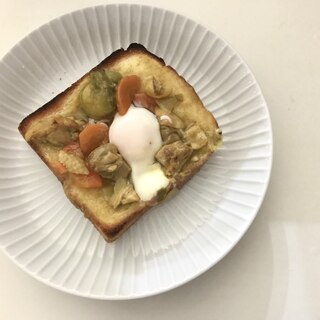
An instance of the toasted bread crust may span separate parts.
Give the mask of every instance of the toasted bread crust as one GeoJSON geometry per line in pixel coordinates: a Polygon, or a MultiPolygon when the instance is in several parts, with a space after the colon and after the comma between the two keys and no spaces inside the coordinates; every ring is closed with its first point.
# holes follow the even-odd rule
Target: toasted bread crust
{"type": "MultiPolygon", "coordinates": [[[[108,69],[119,63],[121,60],[126,59],[132,55],[140,54],[148,56],[170,70],[174,76],[178,76],[183,82],[187,89],[192,91],[196,99],[200,100],[194,89],[188,84],[186,80],[182,77],[171,67],[166,65],[164,61],[160,58],[146,50],[142,45],[134,43],[129,46],[127,50],[121,49],[114,52],[108,57],[64,91],[40,108],[26,117],[19,125],[19,130],[25,138],[29,128],[34,123],[48,116],[59,112],[63,107],[66,100],[78,87],[85,78],[93,71],[103,68],[108,69]]],[[[84,215],[93,223],[96,228],[108,242],[114,241],[142,216],[151,206],[148,202],[142,204],[128,215],[124,217],[119,221],[106,223],[99,218],[96,213],[92,210],[84,203],[79,195],[71,186],[68,190],[64,188],[68,197],[75,206],[83,211],[84,215]]],[[[188,169],[188,175],[178,177],[176,187],[177,189],[181,189],[184,184],[199,170],[208,159],[212,152],[208,152],[200,161],[194,163],[190,163],[188,169]]],[[[65,185],[64,176],[57,173],[54,169],[50,160],[46,158],[38,144],[30,140],[26,140],[34,150],[63,184],[65,185]]],[[[208,120],[214,128],[218,128],[217,120],[211,115],[208,120]]],[[[206,110],[202,103],[199,106],[206,110]]]]}

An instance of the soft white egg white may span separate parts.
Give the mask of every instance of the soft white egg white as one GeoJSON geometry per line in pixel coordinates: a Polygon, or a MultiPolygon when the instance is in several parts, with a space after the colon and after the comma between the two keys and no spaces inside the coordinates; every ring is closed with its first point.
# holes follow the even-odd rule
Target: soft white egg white
{"type": "Polygon", "coordinates": [[[155,115],[146,109],[131,106],[124,116],[116,115],[113,122],[110,127],[109,134],[110,142],[116,145],[120,153],[132,168],[132,179],[135,189],[141,200],[146,201],[150,200],[156,195],[159,190],[168,186],[169,180],[164,174],[159,164],[154,162],[154,158],[157,151],[161,148],[162,142],[159,124],[155,115]]]}

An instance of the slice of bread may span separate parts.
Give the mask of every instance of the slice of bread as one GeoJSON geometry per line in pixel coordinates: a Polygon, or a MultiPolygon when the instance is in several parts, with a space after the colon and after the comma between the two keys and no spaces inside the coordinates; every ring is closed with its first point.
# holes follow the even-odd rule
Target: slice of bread
{"type": "MultiPolygon", "coordinates": [[[[164,61],[146,50],[141,44],[131,44],[127,50],[117,50],[66,90],[24,119],[19,126],[19,130],[25,139],[62,183],[66,195],[75,206],[82,210],[85,216],[91,221],[106,240],[110,242],[116,239],[135,222],[151,207],[168,198],[173,191],[179,189],[199,170],[221,143],[221,132],[213,115],[206,109],[193,88],[171,67],[165,65],[164,61]],[[135,74],[140,77],[141,81],[140,91],[152,95],[152,89],[158,95],[159,101],[168,97],[176,97],[176,104],[167,111],[178,123],[177,128],[182,136],[183,144],[188,146],[191,151],[184,163],[177,167],[163,168],[170,180],[170,186],[161,197],[157,197],[149,201],[138,201],[127,204],[123,204],[115,208],[111,204],[109,200],[113,192],[113,183],[105,179],[101,188],[82,188],[73,183],[72,173],[60,171],[56,164],[59,163],[59,152],[63,147],[41,138],[49,134],[57,128],[60,122],[64,122],[64,126],[70,126],[75,132],[73,139],[77,139],[77,129],[73,129],[76,120],[79,126],[83,127],[88,120],[84,118],[79,106],[79,95],[90,80],[90,72],[103,69],[118,72],[123,76],[135,74]]],[[[166,114],[166,109],[158,108],[158,120],[162,114],[166,114]]]]}

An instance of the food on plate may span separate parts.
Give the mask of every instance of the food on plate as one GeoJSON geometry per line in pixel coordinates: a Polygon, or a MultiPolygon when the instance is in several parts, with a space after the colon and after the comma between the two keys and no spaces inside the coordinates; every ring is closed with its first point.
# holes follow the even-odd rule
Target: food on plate
{"type": "Polygon", "coordinates": [[[214,116],[206,109],[194,90],[173,68],[165,65],[164,61],[146,50],[141,44],[131,44],[127,50],[117,50],[66,90],[39,109],[25,118],[19,125],[19,130],[25,139],[62,183],[65,194],[75,206],[82,210],[106,240],[110,242],[116,239],[150,208],[167,199],[184,185],[203,165],[222,143],[222,135],[214,116]]]}

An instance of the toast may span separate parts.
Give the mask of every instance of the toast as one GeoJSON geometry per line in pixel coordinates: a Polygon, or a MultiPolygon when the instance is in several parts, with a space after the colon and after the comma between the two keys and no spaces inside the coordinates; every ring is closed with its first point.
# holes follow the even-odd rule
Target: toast
{"type": "MultiPolygon", "coordinates": [[[[126,50],[120,49],[114,52],[70,87],[24,119],[19,126],[20,133],[61,182],[66,195],[75,206],[79,208],[108,242],[114,241],[144,214],[150,208],[167,199],[178,190],[195,174],[222,143],[222,135],[214,116],[206,109],[193,88],[171,67],[166,65],[162,59],[151,53],[139,44],[131,44],[126,50]],[[135,97],[147,97],[147,107],[142,100],[142,106],[152,112],[159,124],[162,143],[153,160],[161,169],[168,181],[167,185],[158,190],[152,198],[141,200],[135,189],[130,166],[114,144],[110,143],[108,132],[114,121],[116,110],[103,114],[98,107],[98,103],[94,105],[96,117],[94,121],[85,103],[88,99],[85,94],[88,87],[93,88],[92,80],[94,76],[104,76],[109,71],[108,75],[123,78],[135,74],[140,80],[139,88],[133,99],[134,104],[139,108],[139,101],[135,103],[135,97]],[[90,125],[99,124],[105,134],[104,138],[94,142],[94,150],[84,151],[81,141],[81,134],[90,125]],[[103,163],[100,162],[104,154],[103,163]]],[[[101,97],[101,99],[109,99],[110,105],[119,105],[119,96],[101,97]]],[[[120,90],[119,79],[113,79],[112,86],[107,90],[120,90]]],[[[95,101],[100,98],[90,96],[95,101]]]]}

